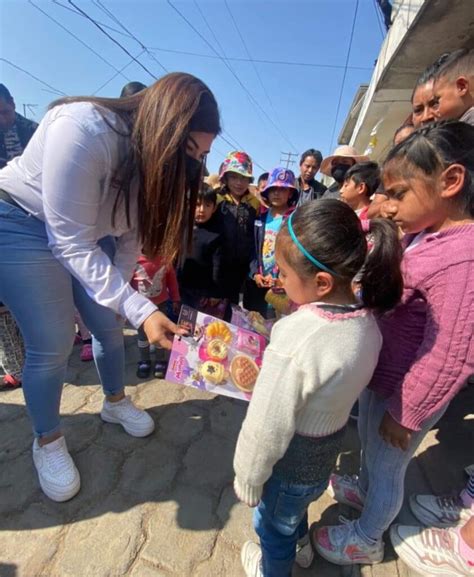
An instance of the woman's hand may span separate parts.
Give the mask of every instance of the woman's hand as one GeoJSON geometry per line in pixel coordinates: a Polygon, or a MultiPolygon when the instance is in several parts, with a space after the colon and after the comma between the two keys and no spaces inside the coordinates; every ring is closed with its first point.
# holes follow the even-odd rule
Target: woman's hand
{"type": "Polygon", "coordinates": [[[142,326],[147,336],[148,341],[152,344],[157,344],[166,349],[171,349],[173,337],[174,334],[183,335],[187,334],[186,329],[181,328],[170,320],[162,313],[158,311],[154,311],[144,322],[142,326]]]}
{"type": "Polygon", "coordinates": [[[406,451],[410,443],[413,431],[400,424],[387,412],[385,412],[379,429],[379,433],[386,443],[390,444],[394,447],[406,451]]]}

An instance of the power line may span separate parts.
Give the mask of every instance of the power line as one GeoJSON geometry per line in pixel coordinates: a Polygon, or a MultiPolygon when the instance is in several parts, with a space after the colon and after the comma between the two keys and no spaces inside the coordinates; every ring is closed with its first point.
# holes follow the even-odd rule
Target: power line
{"type": "MultiPolygon", "coordinates": [[[[92,48],[66,27],[50,15],[37,5],[31,0],[28,0],[30,4],[58,26],[65,31],[74,38],[82,45],[90,51],[101,60],[116,71],[118,72],[118,68],[116,67],[99,53],[92,48]]],[[[128,77],[122,74],[122,75],[126,80],[131,81],[128,77]]]]}
{"type": "Polygon", "coordinates": [[[55,93],[63,96],[67,96],[67,94],[55,88],[46,82],[42,80],[33,74],[24,69],[5,58],[1,57],[0,56],[0,61],[2,61],[17,69],[26,74],[30,77],[34,79],[42,84],[47,87],[55,93]]]}
{"type": "Polygon", "coordinates": [[[344,89],[347,72],[347,68],[351,52],[352,44],[354,33],[359,4],[359,0],[356,0],[355,9],[352,24],[349,43],[346,57],[346,61],[344,71],[338,102],[337,106],[335,119],[331,137],[329,153],[331,153],[333,145],[334,137],[337,125],[338,118],[344,89]]]}
{"type": "MultiPolygon", "coordinates": [[[[124,65],[120,71],[116,73],[91,94],[94,96],[117,77],[124,69],[131,65],[134,61],[134,59],[130,59],[128,63],[124,65]]],[[[141,52],[137,54],[135,58],[139,58],[144,52],[144,50],[141,51],[141,52]]]]}
{"type": "MultiPolygon", "coordinates": [[[[71,7],[65,5],[58,0],[51,0],[53,3],[74,14],[83,18],[85,18],[85,16],[71,7]]],[[[118,34],[131,38],[129,34],[119,30],[98,20],[97,21],[98,23],[105,28],[106,28],[118,34]]]]}
{"type": "Polygon", "coordinates": [[[132,39],[136,41],[145,52],[166,72],[169,72],[167,68],[159,61],[153,53],[149,51],[147,47],[138,39],[136,35],[126,28],[124,24],[113,14],[111,10],[106,7],[100,0],[93,0],[94,4],[97,6],[117,24],[127,33],[129,34],[132,39]]]}
{"type": "MultiPolygon", "coordinates": [[[[227,1],[228,0],[224,0],[224,3],[233,23],[236,30],[247,54],[247,55],[251,62],[256,75],[273,112],[274,112],[276,118],[281,126],[282,123],[272,101],[264,84],[257,68],[251,56],[250,52],[243,36],[239,28],[232,12],[227,1]]],[[[280,128],[282,135],[287,142],[291,145],[294,150],[296,150],[296,148],[289,138],[287,134],[280,128]]]]}
{"type": "Polygon", "coordinates": [[[147,67],[136,58],[119,42],[108,33],[102,26],[98,24],[96,20],[91,17],[83,10],[76,5],[72,0],[68,0],[68,2],[89,20],[95,26],[114,43],[122,50],[141,67],[153,78],[156,80],[157,78],[147,67]]]}
{"type": "MultiPolygon", "coordinates": [[[[199,37],[208,45],[215,54],[217,54],[245,92],[249,98],[262,112],[265,116],[276,129],[280,134],[280,129],[269,116],[243,83],[239,77],[235,72],[228,62],[219,54],[212,44],[208,41],[206,37],[201,34],[196,28],[184,15],[171,1],[172,0],[167,0],[167,2],[199,37]]],[[[69,0],[70,3],[73,0],[69,0]]]]}
{"type": "MultiPolygon", "coordinates": [[[[294,66],[315,68],[336,69],[345,69],[344,65],[313,63],[293,61],[287,61],[263,59],[235,57],[226,56],[226,60],[238,62],[250,62],[274,65],[294,66]]],[[[149,50],[154,51],[184,55],[210,59],[222,59],[222,57],[210,54],[196,53],[196,52],[171,49],[159,47],[148,47],[149,50]]],[[[359,66],[348,66],[347,68],[350,70],[373,71],[373,67],[359,66]]]]}
{"type": "Polygon", "coordinates": [[[288,158],[284,158],[280,157],[280,161],[281,163],[286,162],[286,168],[288,169],[290,164],[293,165],[296,161],[291,158],[294,157],[298,157],[298,154],[289,152],[281,152],[280,154],[283,156],[287,155],[285,156],[288,158]]]}

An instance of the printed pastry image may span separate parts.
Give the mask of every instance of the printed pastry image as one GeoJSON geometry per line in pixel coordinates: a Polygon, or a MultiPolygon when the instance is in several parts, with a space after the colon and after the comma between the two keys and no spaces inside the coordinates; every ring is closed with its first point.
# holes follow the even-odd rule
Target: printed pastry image
{"type": "Polygon", "coordinates": [[[230,367],[230,373],[232,380],[237,387],[241,390],[248,393],[252,392],[258,376],[259,369],[256,363],[251,359],[244,355],[238,355],[233,358],[230,367]]]}
{"type": "Polygon", "coordinates": [[[265,323],[265,319],[261,314],[256,311],[250,311],[248,314],[248,319],[252,326],[254,330],[261,334],[265,336],[269,336],[269,331],[265,323]]]}
{"type": "Polygon", "coordinates": [[[211,383],[218,385],[225,379],[226,375],[225,367],[220,363],[212,361],[207,361],[202,364],[200,371],[203,378],[211,383]]]}
{"type": "Polygon", "coordinates": [[[232,333],[226,324],[222,321],[213,321],[206,327],[205,331],[207,339],[214,339],[216,338],[222,340],[225,344],[229,345],[232,341],[232,333]]]}
{"type": "Polygon", "coordinates": [[[228,347],[226,343],[222,340],[217,338],[211,340],[208,344],[206,349],[209,359],[213,361],[224,361],[227,357],[228,351],[228,347]]]}

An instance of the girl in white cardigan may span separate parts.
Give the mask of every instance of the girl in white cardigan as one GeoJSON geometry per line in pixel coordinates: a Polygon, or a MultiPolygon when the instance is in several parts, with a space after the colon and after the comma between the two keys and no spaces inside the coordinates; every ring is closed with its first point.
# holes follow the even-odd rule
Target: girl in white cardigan
{"type": "Polygon", "coordinates": [[[400,270],[401,252],[395,228],[389,221],[373,220],[370,230],[375,245],[368,255],[366,238],[359,219],[349,207],[337,200],[322,200],[302,206],[290,217],[277,238],[276,256],[281,282],[290,299],[300,306],[298,311],[276,323],[264,356],[262,367],[238,441],[234,460],[235,478],[234,487],[239,499],[255,509],[254,524],[261,543],[246,542],[242,550],[243,567],[249,577],[290,577],[298,545],[301,550],[297,562],[308,567],[313,558],[308,538],[307,508],[326,488],[338,454],[351,407],[370,380],[378,359],[382,338],[371,310],[382,312],[394,306],[401,297],[402,279],[400,270]],[[361,285],[362,304],[354,296],[353,279],[363,266],[361,285]]]}

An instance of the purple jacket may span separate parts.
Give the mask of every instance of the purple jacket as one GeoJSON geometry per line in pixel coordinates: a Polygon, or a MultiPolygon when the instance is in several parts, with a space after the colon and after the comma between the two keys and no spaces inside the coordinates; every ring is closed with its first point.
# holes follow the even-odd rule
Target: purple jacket
{"type": "Polygon", "coordinates": [[[388,411],[397,422],[413,430],[420,430],[426,419],[448,404],[461,388],[467,377],[474,372],[474,223],[446,229],[437,234],[427,236],[414,248],[405,254],[403,261],[404,291],[401,304],[379,322],[384,340],[378,364],[369,387],[382,396],[389,399],[388,411]]]}

